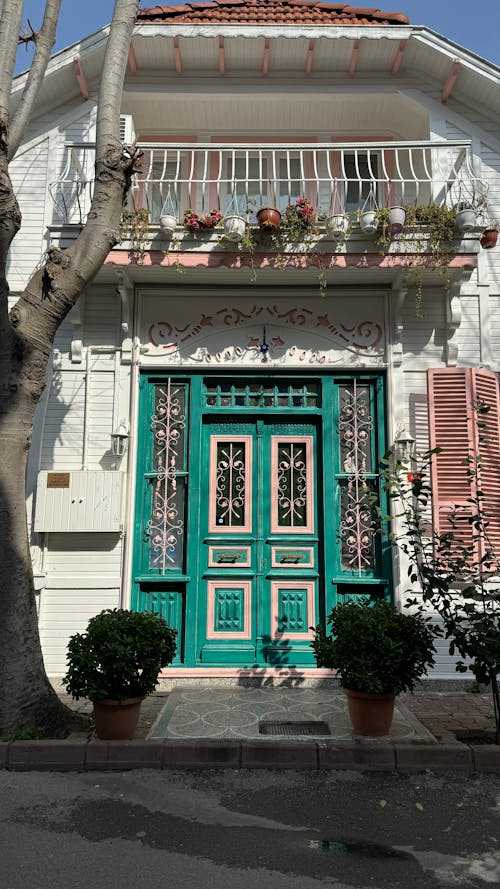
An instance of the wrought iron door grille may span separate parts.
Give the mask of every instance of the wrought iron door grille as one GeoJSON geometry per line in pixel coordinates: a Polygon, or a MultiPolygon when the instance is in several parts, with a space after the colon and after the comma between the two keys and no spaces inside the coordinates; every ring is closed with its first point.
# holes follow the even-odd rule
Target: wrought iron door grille
{"type": "Polygon", "coordinates": [[[260,409],[292,408],[295,410],[316,408],[320,406],[320,388],[318,383],[287,382],[263,383],[258,381],[252,382],[232,383],[224,381],[206,380],[204,388],[204,394],[205,406],[209,408],[228,409],[235,408],[260,409]]]}

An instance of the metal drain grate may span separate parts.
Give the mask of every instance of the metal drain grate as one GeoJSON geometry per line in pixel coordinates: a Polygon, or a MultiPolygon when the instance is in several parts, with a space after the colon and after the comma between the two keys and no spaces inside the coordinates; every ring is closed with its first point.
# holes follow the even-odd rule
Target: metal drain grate
{"type": "Polygon", "coordinates": [[[331,735],[328,724],[324,721],[299,721],[295,722],[273,721],[263,721],[259,723],[259,733],[266,735],[284,735],[291,736],[295,735],[322,736],[331,735]]]}

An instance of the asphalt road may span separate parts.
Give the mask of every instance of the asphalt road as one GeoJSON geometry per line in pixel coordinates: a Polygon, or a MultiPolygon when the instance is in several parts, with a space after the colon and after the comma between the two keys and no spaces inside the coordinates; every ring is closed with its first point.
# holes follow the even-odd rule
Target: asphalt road
{"type": "Polygon", "coordinates": [[[240,771],[161,772],[152,770],[121,773],[89,773],[81,774],[0,772],[0,889],[192,889],[205,886],[223,889],[307,889],[358,887],[374,889],[434,889],[438,887],[497,887],[500,883],[500,777],[469,777],[451,773],[406,775],[388,773],[240,771]]]}

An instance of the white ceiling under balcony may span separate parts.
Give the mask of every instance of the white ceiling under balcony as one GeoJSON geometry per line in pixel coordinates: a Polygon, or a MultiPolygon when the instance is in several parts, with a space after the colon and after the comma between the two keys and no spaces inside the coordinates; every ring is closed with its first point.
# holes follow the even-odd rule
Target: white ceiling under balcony
{"type": "Polygon", "coordinates": [[[281,133],[299,140],[303,137],[323,141],[351,140],[371,133],[375,136],[409,140],[420,140],[429,138],[428,116],[423,108],[404,96],[373,92],[369,96],[328,90],[312,93],[298,85],[296,91],[278,89],[269,84],[269,89],[231,87],[215,94],[193,85],[188,90],[180,89],[164,92],[154,92],[131,88],[124,94],[123,111],[133,116],[135,130],[141,140],[151,141],[169,133],[177,137],[203,133],[215,138],[218,133],[244,139],[272,134],[274,138],[281,133]]]}

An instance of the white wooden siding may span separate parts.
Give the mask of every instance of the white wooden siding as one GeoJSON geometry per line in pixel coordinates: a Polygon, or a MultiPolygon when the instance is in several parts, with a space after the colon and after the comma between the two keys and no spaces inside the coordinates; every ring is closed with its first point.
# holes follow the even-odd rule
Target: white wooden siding
{"type": "Polygon", "coordinates": [[[443,342],[445,318],[445,296],[442,288],[426,289],[424,286],[420,309],[417,308],[414,290],[410,290],[406,299],[403,312],[403,340],[404,366],[431,367],[441,364],[443,352],[443,342]]]}
{"type": "Polygon", "coordinates": [[[76,370],[65,369],[60,366],[54,366],[46,413],[41,450],[40,469],[77,469],[82,465],[85,392],[85,370],[80,364],[76,370]]]}
{"type": "MultiPolygon", "coordinates": [[[[482,168],[481,175],[489,185],[488,198],[488,209],[490,217],[500,224],[500,153],[492,148],[486,143],[482,141],[481,146],[482,168]]],[[[480,255],[481,270],[483,274],[483,280],[490,280],[490,292],[500,296],[500,247],[496,248],[488,250],[481,250],[480,255]]]]}
{"type": "Polygon", "coordinates": [[[76,632],[83,632],[90,618],[105,608],[119,607],[121,563],[122,555],[122,539],[119,534],[102,534],[47,534],[47,551],[45,565],[47,572],[47,587],[40,593],[40,611],[39,624],[46,668],[50,676],[61,676],[65,671],[66,648],[69,637],[76,632]]]}
{"type": "Polygon", "coordinates": [[[85,297],[83,314],[84,330],[84,344],[88,346],[119,348],[121,344],[120,330],[121,316],[121,301],[114,288],[101,288],[88,291],[85,297]]]}
{"type": "Polygon", "coordinates": [[[490,298],[490,332],[492,355],[494,359],[494,365],[497,370],[500,365],[500,295],[492,295],[490,298]]]}
{"type": "Polygon", "coordinates": [[[45,138],[28,150],[20,153],[10,165],[10,174],[22,215],[22,226],[11,247],[7,269],[9,284],[11,289],[21,291],[25,286],[45,250],[44,236],[45,232],[45,214],[47,183],[47,168],[49,139],[45,138]]]}
{"type": "Polygon", "coordinates": [[[71,578],[67,578],[65,587],[49,588],[42,591],[40,604],[39,625],[45,667],[49,676],[62,676],[66,670],[66,655],[69,638],[76,632],[85,632],[89,619],[105,608],[119,607],[119,587],[81,587],[82,580],[80,576],[78,584],[71,578]]]}
{"type": "Polygon", "coordinates": [[[454,337],[454,341],[457,345],[459,350],[458,357],[458,362],[460,366],[478,366],[481,362],[480,326],[479,303],[479,299],[477,295],[471,296],[462,295],[460,300],[461,304],[461,323],[454,337]]]}

